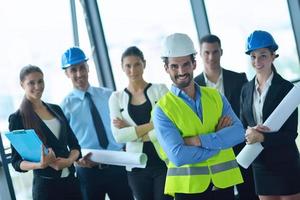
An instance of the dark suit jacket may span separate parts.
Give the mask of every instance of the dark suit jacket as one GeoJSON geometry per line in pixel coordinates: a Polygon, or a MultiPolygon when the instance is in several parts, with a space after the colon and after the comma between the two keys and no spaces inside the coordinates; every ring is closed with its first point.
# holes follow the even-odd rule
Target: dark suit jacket
{"type": "MultiPolygon", "coordinates": [[[[236,115],[239,116],[240,114],[240,97],[242,86],[248,81],[245,73],[239,73],[231,71],[225,69],[221,69],[223,70],[223,76],[224,94],[231,106],[236,115]]],[[[198,85],[202,86],[206,86],[205,78],[203,73],[199,74],[194,80],[198,85]]],[[[245,143],[240,143],[242,144],[237,145],[233,148],[236,155],[240,152],[243,147],[244,147],[245,143]]]]}
{"type": "MultiPolygon", "coordinates": [[[[238,117],[240,113],[240,95],[243,84],[244,84],[248,81],[245,73],[239,73],[231,71],[225,69],[221,69],[223,70],[223,76],[224,94],[225,96],[229,102],[233,110],[238,117]]],[[[198,85],[202,86],[206,86],[206,85],[203,72],[201,74],[197,76],[194,80],[198,85]]]]}
{"type": "MultiPolygon", "coordinates": [[[[76,138],[68,123],[68,122],[60,107],[57,105],[45,103],[44,104],[48,109],[60,122],[61,127],[60,130],[60,134],[58,140],[56,137],[42,120],[38,117],[41,128],[44,135],[46,139],[46,144],[43,144],[47,147],[51,147],[54,151],[57,157],[61,157],[66,158],[69,156],[70,151],[76,149],[80,151],[80,147],[76,138]]],[[[12,130],[25,129],[23,124],[21,114],[19,110],[9,116],[9,130],[12,131],[12,130]]],[[[60,178],[62,170],[57,171],[50,167],[46,167],[48,168],[34,170],[34,175],[45,176],[43,177],[60,178]]],[[[12,165],[17,172],[26,172],[20,169],[20,164],[23,160],[17,151],[12,147],[12,165]]],[[[75,169],[73,165],[69,166],[70,173],[74,173],[75,169]]]]}
{"type": "MultiPolygon", "coordinates": [[[[254,162],[252,166],[263,166],[272,168],[291,164],[299,161],[299,152],[297,148],[295,140],[298,134],[297,132],[298,118],[298,110],[296,109],[291,115],[278,132],[272,133],[265,133],[264,135],[265,139],[263,143],[264,149],[254,162]]],[[[265,101],[263,107],[263,121],[265,121],[286,95],[290,91],[293,86],[293,84],[289,82],[284,79],[278,74],[274,71],[274,76],[270,87],[267,93],[265,101]]],[[[254,119],[252,107],[253,105],[253,94],[255,86],[255,78],[249,82],[242,87],[241,100],[241,113],[240,117],[243,124],[246,129],[247,125],[251,127],[256,125],[254,119]]]]}

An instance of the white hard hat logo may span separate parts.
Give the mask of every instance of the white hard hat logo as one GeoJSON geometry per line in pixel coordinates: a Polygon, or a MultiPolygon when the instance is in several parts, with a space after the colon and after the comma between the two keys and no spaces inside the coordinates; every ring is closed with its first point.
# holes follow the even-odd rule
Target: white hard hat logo
{"type": "Polygon", "coordinates": [[[193,54],[196,54],[197,52],[194,47],[194,45],[192,41],[188,35],[181,33],[175,33],[168,36],[163,40],[162,47],[161,57],[178,57],[185,56],[193,54]]]}

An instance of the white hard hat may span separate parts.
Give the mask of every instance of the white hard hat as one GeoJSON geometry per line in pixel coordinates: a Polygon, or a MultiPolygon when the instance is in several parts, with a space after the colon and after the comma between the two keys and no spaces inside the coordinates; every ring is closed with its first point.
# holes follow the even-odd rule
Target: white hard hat
{"type": "Polygon", "coordinates": [[[194,54],[198,53],[197,52],[194,47],[193,43],[189,36],[187,34],[179,33],[175,33],[168,36],[163,40],[162,47],[161,57],[180,57],[189,55],[194,54]]]}

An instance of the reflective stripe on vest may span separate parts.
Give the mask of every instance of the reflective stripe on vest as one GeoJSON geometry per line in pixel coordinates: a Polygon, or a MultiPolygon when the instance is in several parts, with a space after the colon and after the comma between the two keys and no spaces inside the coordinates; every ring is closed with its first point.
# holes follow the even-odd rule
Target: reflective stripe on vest
{"type": "MultiPolygon", "coordinates": [[[[167,176],[175,176],[194,175],[208,175],[209,173],[209,167],[205,166],[202,166],[198,167],[193,167],[175,168],[170,168],[168,169],[167,176]]],[[[233,161],[230,161],[210,166],[211,173],[213,174],[228,170],[238,167],[236,160],[231,160],[233,161]]]]}
{"type": "Polygon", "coordinates": [[[177,176],[194,175],[205,175],[209,174],[209,170],[207,166],[206,168],[205,166],[203,167],[193,167],[177,168],[169,168],[167,172],[167,176],[177,176]]]}
{"type": "Polygon", "coordinates": [[[228,161],[223,163],[217,164],[210,167],[212,174],[218,173],[224,171],[229,170],[235,168],[239,167],[238,166],[238,164],[236,160],[231,160],[233,161],[228,161]]]}

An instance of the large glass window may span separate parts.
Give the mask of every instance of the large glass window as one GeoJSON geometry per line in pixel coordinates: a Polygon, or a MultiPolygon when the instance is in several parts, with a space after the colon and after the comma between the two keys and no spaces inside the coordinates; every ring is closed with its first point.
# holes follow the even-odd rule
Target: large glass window
{"type": "Polygon", "coordinates": [[[24,93],[20,86],[19,79],[19,73],[21,68],[28,64],[38,65],[44,72],[46,88],[43,97],[44,100],[56,103],[59,103],[68,90],[70,90],[71,85],[67,83],[65,75],[60,66],[60,59],[63,51],[73,43],[70,16],[69,2],[56,0],[53,1],[43,2],[36,0],[30,0],[28,1],[8,1],[4,3],[6,5],[0,7],[0,23],[2,28],[0,40],[1,40],[1,47],[0,49],[2,60],[0,68],[1,89],[0,93],[1,97],[1,107],[6,109],[0,109],[1,130],[7,130],[7,123],[8,115],[18,108],[23,97],[24,93]]]}
{"type": "Polygon", "coordinates": [[[205,2],[211,33],[219,36],[222,41],[222,45],[224,52],[222,59],[222,65],[227,68],[237,71],[243,71],[247,73],[249,79],[253,77],[254,71],[250,65],[249,55],[244,54],[246,40],[249,34],[255,30],[265,30],[271,33],[278,44],[279,48],[277,52],[280,56],[276,60],[274,64],[279,73],[289,80],[300,78],[300,70],[296,47],[288,9],[287,1],[280,1],[266,0],[262,1],[258,0],[247,1],[231,0],[226,1],[210,0],[206,0],[205,2]]]}
{"type": "MultiPolygon", "coordinates": [[[[0,112],[0,132],[8,130],[8,116],[18,109],[24,94],[19,82],[19,73],[21,68],[28,64],[38,65],[43,71],[45,79],[45,89],[43,97],[43,101],[59,104],[67,93],[72,89],[71,81],[67,79],[60,63],[62,53],[73,44],[71,19],[69,1],[54,0],[50,1],[29,0],[23,1],[12,0],[1,2],[0,11],[1,34],[0,41],[1,45],[0,50],[1,59],[0,68],[0,103],[1,107],[0,112]]],[[[10,170],[17,199],[32,199],[31,194],[32,173],[17,173],[10,165],[10,170]]],[[[82,44],[88,55],[90,54],[90,48],[88,44],[87,30],[84,24],[82,9],[79,15],[82,19],[80,27],[80,39],[83,39],[82,44]]],[[[91,75],[91,83],[97,83],[96,75],[91,75]]],[[[3,134],[4,145],[8,148],[9,144],[3,134]]],[[[90,69],[95,71],[91,59],[90,69]]]]}
{"type": "Polygon", "coordinates": [[[121,55],[126,48],[134,45],[140,48],[143,52],[147,63],[144,76],[145,80],[149,82],[164,83],[170,85],[171,82],[169,76],[165,73],[162,60],[160,58],[160,47],[162,39],[167,35],[176,32],[188,33],[195,43],[197,49],[198,48],[196,31],[189,1],[183,0],[154,0],[150,1],[146,0],[130,0],[126,1],[112,0],[99,0],[98,3],[103,25],[114,76],[117,89],[122,89],[127,86],[127,78],[121,68],[121,55]]]}
{"type": "MultiPolygon", "coordinates": [[[[211,33],[219,36],[222,42],[223,53],[222,60],[222,66],[232,70],[247,73],[248,79],[252,79],[255,73],[250,64],[250,58],[245,53],[246,40],[250,33],[256,30],[265,30],[271,33],[279,46],[277,52],[280,56],[276,59],[274,63],[277,70],[286,80],[294,80],[300,78],[299,58],[297,54],[296,45],[290,19],[288,8],[287,1],[277,1],[267,0],[263,1],[257,0],[248,1],[230,0],[226,1],[210,0],[206,0],[205,2],[211,33]]],[[[300,137],[297,137],[297,143],[300,148],[300,137]]]]}
{"type": "Polygon", "coordinates": [[[83,7],[80,2],[81,1],[75,1],[76,8],[77,22],[78,27],[79,43],[80,48],[83,49],[83,50],[88,58],[89,58],[88,62],[89,66],[89,83],[94,86],[99,86],[99,83],[96,70],[94,60],[93,62],[92,49],[90,43],[89,35],[88,35],[86,23],[85,18],[85,14],[83,8],[83,7]]]}

